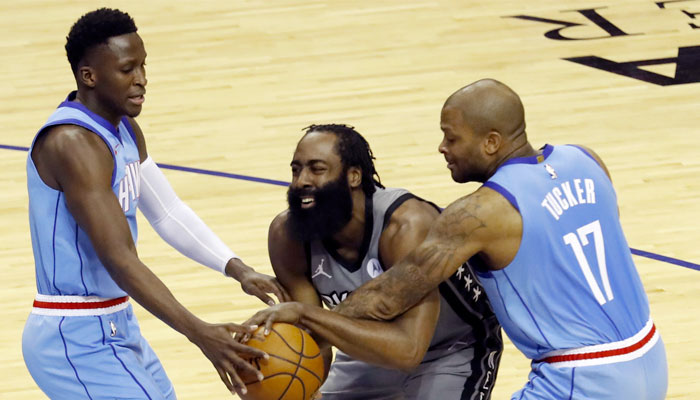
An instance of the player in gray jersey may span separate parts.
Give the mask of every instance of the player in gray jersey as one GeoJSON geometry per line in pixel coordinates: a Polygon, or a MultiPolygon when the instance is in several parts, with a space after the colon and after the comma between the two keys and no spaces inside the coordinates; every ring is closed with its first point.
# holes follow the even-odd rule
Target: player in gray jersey
{"type": "Polygon", "coordinates": [[[247,323],[266,323],[268,327],[273,321],[298,323],[310,329],[322,345],[328,366],[331,358],[330,345],[337,347],[336,357],[321,388],[323,399],[489,399],[502,350],[500,327],[475,275],[466,263],[435,292],[427,296],[417,305],[391,322],[351,319],[322,308],[322,303],[331,309],[342,302],[352,291],[381,274],[413,249],[424,237],[439,212],[438,207],[415,196],[403,189],[384,189],[374,168],[372,152],[364,138],[350,126],[332,124],[310,126],[297,146],[292,163],[293,180],[288,192],[289,209],[278,215],[270,225],[269,248],[271,262],[278,279],[294,300],[259,312],[247,323]]]}

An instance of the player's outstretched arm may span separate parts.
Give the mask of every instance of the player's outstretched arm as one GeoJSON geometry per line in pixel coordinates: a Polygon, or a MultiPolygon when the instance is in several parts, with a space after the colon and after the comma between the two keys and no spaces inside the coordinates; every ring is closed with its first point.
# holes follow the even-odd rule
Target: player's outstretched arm
{"type": "Polygon", "coordinates": [[[257,272],[241,260],[204,222],[196,213],[179,198],[158,166],[148,155],[145,141],[142,131],[134,119],[129,119],[138,143],[141,160],[141,186],[139,202],[139,208],[156,232],[170,245],[188,258],[233,278],[240,282],[243,292],[257,297],[269,305],[274,304],[274,299],[267,294],[273,294],[281,301],[285,301],[287,294],[275,278],[257,272]]]}
{"type": "Polygon", "coordinates": [[[69,210],[79,225],[88,235],[100,260],[116,283],[143,307],[196,344],[211,361],[229,390],[244,387],[236,372],[236,368],[256,373],[255,369],[240,357],[265,356],[260,351],[241,344],[232,339],[232,332],[249,332],[254,328],[230,324],[209,324],[199,319],[178,302],[164,284],[139,260],[126,218],[111,188],[113,164],[111,153],[99,137],[79,127],[71,125],[61,125],[53,128],[37,141],[32,156],[43,180],[49,185],[62,192],[69,210]]]}
{"type": "Polygon", "coordinates": [[[341,350],[353,358],[388,368],[412,370],[421,362],[430,343],[437,321],[440,307],[438,294],[435,290],[414,307],[393,321],[374,321],[347,317],[332,311],[298,302],[291,302],[279,304],[260,311],[247,321],[244,325],[254,324],[265,325],[268,332],[274,322],[283,322],[302,325],[312,331],[316,337],[320,338],[341,350]]]}
{"type": "Polygon", "coordinates": [[[390,320],[404,312],[419,301],[455,272],[457,268],[472,256],[482,250],[493,234],[491,219],[494,211],[485,197],[491,197],[480,188],[478,191],[456,201],[446,208],[435,221],[425,239],[404,258],[399,261],[388,271],[368,282],[350,295],[347,299],[336,308],[337,312],[350,317],[383,320],[390,320]]]}

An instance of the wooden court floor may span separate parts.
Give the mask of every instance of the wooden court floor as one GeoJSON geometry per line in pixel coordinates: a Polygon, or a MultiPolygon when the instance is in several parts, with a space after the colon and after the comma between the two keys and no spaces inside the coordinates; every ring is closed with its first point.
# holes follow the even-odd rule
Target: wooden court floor
{"type": "MultiPolygon", "coordinates": [[[[334,122],[352,124],[371,142],[382,181],[389,187],[404,187],[443,206],[476,187],[452,182],[436,149],[440,140],[439,113],[444,99],[459,87],[486,76],[501,80],[519,93],[525,105],[530,140],[534,145],[580,143],[592,147],[606,160],[618,192],[622,222],[650,300],[653,318],[666,344],[670,371],[668,399],[696,399],[700,390],[699,302],[700,223],[700,68],[700,1],[597,0],[469,1],[417,0],[391,1],[207,0],[196,2],[162,1],[106,1],[101,4],[126,10],[134,17],[147,49],[148,93],[139,121],[147,136],[149,152],[159,163],[284,182],[290,179],[289,162],[302,128],[313,123],[334,122]]],[[[70,26],[80,15],[97,7],[95,1],[0,1],[0,248],[3,321],[0,331],[0,399],[43,399],[21,360],[21,333],[35,293],[33,261],[28,228],[24,149],[45,119],[75,85],[63,49],[70,26]]],[[[270,274],[266,243],[268,223],[286,205],[284,185],[167,169],[166,174],[180,196],[248,263],[270,274]]],[[[242,293],[238,284],[187,260],[159,240],[142,218],[138,253],[185,305],[209,322],[242,321],[264,305],[242,293]]],[[[136,306],[143,332],[160,356],[181,400],[231,398],[207,359],[187,340],[136,306]]],[[[497,381],[493,399],[506,399],[526,382],[528,362],[508,343],[497,381]]]]}

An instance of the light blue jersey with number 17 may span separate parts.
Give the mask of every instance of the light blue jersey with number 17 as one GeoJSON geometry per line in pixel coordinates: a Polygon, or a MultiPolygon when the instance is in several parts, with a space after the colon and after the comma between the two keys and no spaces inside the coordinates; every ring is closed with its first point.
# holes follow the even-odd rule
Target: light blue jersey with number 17
{"type": "Polygon", "coordinates": [[[629,398],[642,399],[663,398],[666,384],[666,365],[663,345],[650,317],[649,304],[619,221],[616,195],[609,177],[589,152],[575,146],[554,146],[546,145],[541,155],[509,160],[483,185],[502,194],[521,213],[523,229],[520,247],[511,263],[503,269],[479,273],[480,279],[502,326],[512,341],[534,363],[530,383],[513,398],[629,398]],[[656,387],[654,396],[636,397],[631,391],[650,392],[630,376],[635,374],[653,383],[648,387],[656,387]],[[623,388],[625,380],[633,386],[623,388]],[[619,397],[622,392],[634,397],[619,397]],[[599,392],[589,392],[593,386],[599,392]],[[593,372],[600,375],[592,379],[593,372]],[[608,389],[606,385],[620,389],[608,389]],[[580,369],[592,365],[597,367],[580,369]]]}

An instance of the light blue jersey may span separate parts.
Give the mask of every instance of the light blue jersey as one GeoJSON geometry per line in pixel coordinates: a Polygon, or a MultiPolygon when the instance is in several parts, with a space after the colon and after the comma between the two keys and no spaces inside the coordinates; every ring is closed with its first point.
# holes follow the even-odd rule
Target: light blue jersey
{"type": "MultiPolygon", "coordinates": [[[[98,296],[106,298],[122,297],[126,295],[111,278],[98,258],[86,232],[79,228],[66,206],[64,193],[46,185],[40,177],[32,160],[33,142],[27,160],[27,178],[29,197],[29,208],[30,228],[35,262],[37,290],[39,294],[98,296]]],[[[128,221],[134,242],[137,238],[136,210],[138,205],[140,160],[132,129],[125,117],[120,123],[118,130],[107,121],[78,102],[65,100],[50,117],[39,133],[52,126],[69,124],[82,126],[100,137],[111,151],[114,163],[111,185],[128,221]]]]}
{"type": "MultiPolygon", "coordinates": [[[[175,392],[160,362],[148,343],[141,335],[138,323],[124,291],[118,287],[98,258],[87,234],[78,225],[66,206],[64,193],[47,186],[40,177],[31,157],[32,151],[30,147],[27,165],[30,227],[35,260],[37,296],[23,332],[22,347],[26,366],[39,387],[52,399],[130,399],[175,400],[175,392]]],[[[59,125],[78,125],[99,136],[110,150],[114,163],[111,185],[128,222],[134,242],[137,237],[136,215],[139,193],[139,155],[134,133],[126,118],[122,119],[117,128],[76,101],[74,91],[59,107],[40,130],[37,137],[49,127],[59,125]]]]}
{"type": "Polygon", "coordinates": [[[502,194],[519,212],[522,218],[523,231],[519,250],[510,264],[503,270],[480,272],[479,276],[501,325],[517,348],[534,361],[530,382],[515,398],[581,398],[612,399],[617,398],[654,399],[663,398],[667,382],[666,361],[662,343],[650,318],[649,304],[619,221],[616,196],[611,181],[598,163],[584,150],[575,146],[555,146],[546,145],[541,156],[513,159],[503,164],[484,185],[502,194]],[[658,388],[651,392],[640,379],[658,388]]]}

